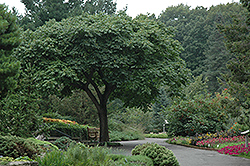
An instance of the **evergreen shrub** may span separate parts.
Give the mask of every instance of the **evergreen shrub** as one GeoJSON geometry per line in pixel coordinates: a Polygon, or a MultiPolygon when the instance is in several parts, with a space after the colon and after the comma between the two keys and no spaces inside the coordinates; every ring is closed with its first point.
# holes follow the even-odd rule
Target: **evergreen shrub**
{"type": "Polygon", "coordinates": [[[178,162],[176,157],[175,157],[173,152],[165,147],[155,143],[148,143],[141,145],[137,145],[132,151],[132,155],[143,155],[148,157],[152,159],[153,161],[154,166],[179,166],[179,162],[178,162]]]}
{"type": "Polygon", "coordinates": [[[0,134],[0,155],[5,156],[16,158],[17,158],[21,156],[27,156],[30,158],[35,159],[33,158],[37,155],[43,154],[41,153],[52,150],[54,148],[45,142],[44,146],[39,143],[36,143],[35,141],[31,139],[27,139],[10,135],[6,136],[1,136],[0,134]]]}

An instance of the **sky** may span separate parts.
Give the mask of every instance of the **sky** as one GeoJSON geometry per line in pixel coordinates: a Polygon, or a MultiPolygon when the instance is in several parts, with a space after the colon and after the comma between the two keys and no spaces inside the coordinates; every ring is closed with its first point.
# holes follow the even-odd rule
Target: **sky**
{"type": "MultiPolygon", "coordinates": [[[[127,14],[130,16],[134,17],[142,13],[142,14],[146,14],[148,13],[152,14],[154,13],[157,17],[163,11],[167,8],[171,6],[177,6],[177,5],[182,3],[185,5],[191,6],[191,8],[194,8],[198,6],[202,6],[208,8],[212,6],[213,5],[215,6],[221,4],[225,4],[233,2],[239,2],[239,0],[114,0],[112,1],[117,2],[117,9],[120,10],[127,6],[128,7],[127,14]]],[[[13,6],[18,9],[19,13],[25,13],[24,6],[20,1],[22,0],[0,0],[0,4],[4,3],[9,6],[10,10],[13,6]]]]}

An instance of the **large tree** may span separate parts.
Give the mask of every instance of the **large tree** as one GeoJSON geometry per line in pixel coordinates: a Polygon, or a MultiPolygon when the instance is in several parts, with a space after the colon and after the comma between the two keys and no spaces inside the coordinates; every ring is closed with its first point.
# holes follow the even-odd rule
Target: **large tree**
{"type": "Polygon", "coordinates": [[[180,5],[167,8],[164,12],[161,13],[159,20],[163,22],[168,26],[173,26],[176,30],[176,35],[175,39],[179,40],[183,46],[184,50],[180,55],[182,59],[186,61],[187,67],[191,70],[193,75],[198,76],[202,72],[200,67],[202,62],[205,58],[204,51],[206,47],[206,43],[208,35],[208,31],[206,31],[205,26],[207,25],[205,21],[206,21],[207,9],[203,7],[197,7],[194,9],[190,9],[190,7],[186,5],[180,4],[180,5]]]}
{"type": "Polygon", "coordinates": [[[222,78],[221,74],[225,74],[228,70],[226,66],[227,62],[232,58],[232,54],[227,50],[225,45],[224,42],[225,39],[223,34],[221,34],[218,28],[218,24],[224,25],[228,25],[232,23],[233,21],[232,17],[237,14],[241,14],[246,11],[245,10],[240,3],[229,3],[227,4],[221,4],[216,6],[212,6],[208,11],[208,14],[206,18],[206,22],[207,26],[205,28],[209,35],[207,39],[207,47],[206,47],[204,52],[205,56],[205,60],[202,62],[203,66],[201,68],[203,72],[202,71],[203,76],[208,78],[208,82],[207,83],[209,92],[213,93],[216,92],[220,92],[223,88],[219,83],[216,78],[222,78]]]}
{"type": "Polygon", "coordinates": [[[230,61],[228,62],[227,67],[230,71],[224,75],[226,82],[229,87],[231,94],[233,94],[237,98],[239,102],[245,109],[249,109],[250,107],[250,51],[250,28],[249,23],[247,17],[247,13],[249,12],[245,12],[245,14],[236,16],[234,22],[234,23],[230,25],[224,26],[223,25],[219,26],[221,31],[225,36],[226,40],[225,43],[228,50],[234,55],[230,61]]]}
{"type": "Polygon", "coordinates": [[[171,87],[172,94],[178,93],[179,87],[187,82],[188,76],[184,61],[178,56],[182,48],[178,41],[172,39],[172,30],[166,27],[162,23],[151,20],[146,16],[141,15],[134,19],[122,12],[116,15],[107,15],[102,13],[94,15],[83,15],[66,19],[59,22],[51,20],[34,32],[27,30],[23,36],[24,41],[19,48],[17,54],[23,64],[27,63],[31,63],[36,66],[36,70],[39,74],[37,87],[43,90],[51,93],[58,89],[60,94],[67,94],[71,93],[73,89],[80,89],[86,92],[91,99],[98,111],[100,126],[100,141],[108,141],[107,103],[109,99],[119,98],[124,102],[126,106],[140,106],[145,108],[156,98],[159,93],[159,87],[163,85],[167,85],[171,87]],[[95,92],[91,90],[92,86],[95,92]]]}
{"type": "Polygon", "coordinates": [[[12,89],[16,86],[16,77],[18,73],[20,66],[20,65],[15,59],[13,56],[11,56],[13,49],[17,47],[20,43],[20,32],[18,27],[16,24],[16,16],[12,14],[4,4],[0,4],[0,100],[4,97],[5,97],[8,91],[12,89]]]}
{"type": "Polygon", "coordinates": [[[49,19],[55,19],[56,21],[60,21],[65,18],[69,18],[68,17],[81,15],[84,12],[91,14],[94,14],[102,12],[108,14],[114,14],[116,11],[116,3],[111,0],[86,0],[88,1],[80,0],[67,0],[69,1],[63,0],[21,0],[21,1],[25,6],[26,12],[24,16],[20,21],[21,26],[25,29],[29,29],[34,30],[38,27],[42,25],[47,21],[49,21],[49,19]]]}

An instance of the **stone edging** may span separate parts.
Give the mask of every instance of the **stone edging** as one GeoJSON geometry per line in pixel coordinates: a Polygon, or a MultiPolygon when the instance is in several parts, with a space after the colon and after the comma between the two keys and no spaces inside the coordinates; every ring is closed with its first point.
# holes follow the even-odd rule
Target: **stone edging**
{"type": "MultiPolygon", "coordinates": [[[[29,161],[17,161],[15,162],[11,162],[6,165],[4,166],[34,166],[38,166],[38,162],[33,161],[35,162],[29,161]]],[[[5,165],[0,165],[1,166],[3,166],[5,165]]]]}

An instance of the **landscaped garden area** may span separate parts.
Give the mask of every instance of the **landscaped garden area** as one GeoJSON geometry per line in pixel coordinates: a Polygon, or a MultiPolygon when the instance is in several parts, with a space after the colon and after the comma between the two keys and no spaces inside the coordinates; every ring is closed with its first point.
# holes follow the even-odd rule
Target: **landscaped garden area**
{"type": "Polygon", "coordinates": [[[180,165],[173,152],[165,147],[155,143],[146,143],[142,145],[138,145],[131,151],[132,156],[116,154],[109,147],[120,146],[119,141],[140,140],[147,138],[164,138],[170,144],[217,151],[222,154],[250,158],[250,148],[245,146],[245,137],[250,135],[245,131],[250,130],[250,48],[249,42],[250,38],[248,9],[245,1],[241,1],[244,5],[236,3],[214,6],[210,9],[202,8],[191,9],[183,4],[168,8],[157,18],[153,15],[139,15],[133,18],[126,14],[126,10],[117,12],[116,5],[112,0],[107,0],[108,6],[97,6],[103,4],[87,1],[72,2],[53,4],[63,6],[64,14],[48,15],[50,9],[49,0],[43,1],[27,1],[26,6],[28,13],[24,18],[15,11],[11,12],[5,4],[0,4],[0,165],[5,165],[15,161],[31,162],[40,166],[124,166],[176,166],[180,165]],[[181,18],[173,17],[173,12],[181,11],[181,18]],[[238,14],[235,23],[228,13],[234,15],[238,14]],[[200,32],[195,36],[193,32],[200,32]],[[221,14],[218,19],[217,13],[221,14]]]}

